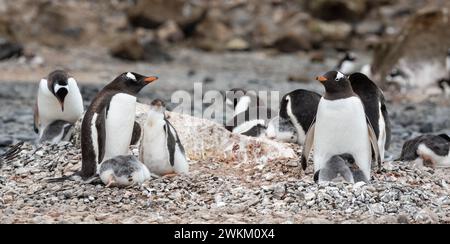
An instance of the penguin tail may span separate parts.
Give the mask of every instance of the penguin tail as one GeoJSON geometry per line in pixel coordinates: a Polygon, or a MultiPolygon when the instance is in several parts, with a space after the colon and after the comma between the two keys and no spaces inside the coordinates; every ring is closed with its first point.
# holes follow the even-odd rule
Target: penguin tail
{"type": "Polygon", "coordinates": [[[57,178],[51,178],[46,180],[47,183],[58,183],[66,181],[74,181],[89,184],[94,183],[98,180],[100,179],[98,175],[93,176],[88,178],[84,178],[81,176],[81,172],[77,172],[73,174],[68,176],[65,176],[57,178]]]}
{"type": "Polygon", "coordinates": [[[46,180],[47,183],[58,183],[66,181],[75,181],[75,174],[73,175],[60,177],[58,178],[51,178],[46,180]]]}

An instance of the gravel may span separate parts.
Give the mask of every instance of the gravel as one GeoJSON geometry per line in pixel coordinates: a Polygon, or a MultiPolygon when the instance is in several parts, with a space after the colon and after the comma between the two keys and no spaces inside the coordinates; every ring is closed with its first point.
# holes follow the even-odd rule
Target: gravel
{"type": "Polygon", "coordinates": [[[373,181],[369,184],[326,183],[317,185],[312,179],[312,167],[308,168],[305,175],[296,167],[289,166],[292,162],[269,161],[264,168],[250,162],[244,165],[237,166],[211,160],[191,162],[192,173],[188,176],[181,176],[153,179],[141,185],[123,189],[117,188],[106,188],[101,184],[85,184],[69,181],[61,183],[46,183],[46,179],[72,173],[80,167],[80,150],[70,143],[62,143],[58,145],[43,145],[36,149],[30,144],[25,144],[17,158],[4,163],[1,173],[0,186],[0,223],[7,223],[313,223],[317,224],[332,223],[448,223],[450,219],[450,201],[448,184],[449,180],[447,169],[416,168],[410,164],[399,162],[386,163],[382,173],[374,175],[373,181]]]}

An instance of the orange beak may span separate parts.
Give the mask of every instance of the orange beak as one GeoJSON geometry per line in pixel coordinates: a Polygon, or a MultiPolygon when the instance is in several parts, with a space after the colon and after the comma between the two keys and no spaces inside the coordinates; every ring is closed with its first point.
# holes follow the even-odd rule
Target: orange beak
{"type": "Polygon", "coordinates": [[[158,80],[158,77],[154,76],[152,76],[145,78],[144,81],[145,82],[148,84],[152,83],[154,81],[158,80]]]}
{"type": "Polygon", "coordinates": [[[328,81],[326,80],[328,79],[323,76],[320,76],[316,77],[316,80],[322,83],[324,83],[326,81],[328,81]]]}

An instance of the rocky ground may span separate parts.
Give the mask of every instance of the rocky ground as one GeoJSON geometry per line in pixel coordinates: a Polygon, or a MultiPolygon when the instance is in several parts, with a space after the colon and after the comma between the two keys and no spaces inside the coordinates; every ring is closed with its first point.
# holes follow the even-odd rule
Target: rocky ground
{"type": "Polygon", "coordinates": [[[247,164],[228,164],[211,159],[204,161],[190,161],[192,171],[189,176],[178,176],[174,178],[153,179],[140,186],[125,189],[107,188],[101,184],[96,185],[71,182],[52,184],[45,183],[45,179],[54,176],[55,172],[79,169],[80,151],[68,143],[53,146],[45,145],[35,150],[29,145],[25,145],[19,157],[9,162],[4,166],[0,186],[0,223],[7,223],[450,223],[450,207],[448,170],[438,170],[414,168],[411,164],[400,162],[385,164],[382,174],[376,174],[370,185],[335,183],[317,185],[312,180],[312,169],[307,170],[306,175],[301,172],[295,161],[273,161],[265,165],[247,164]]]}
{"type": "MultiPolygon", "coordinates": [[[[418,168],[406,162],[385,163],[382,174],[375,174],[374,179],[370,185],[333,184],[318,185],[312,182],[312,168],[305,173],[301,172],[295,160],[273,160],[262,166],[253,162],[243,163],[229,163],[214,159],[191,161],[191,175],[171,178],[154,179],[142,185],[126,189],[106,188],[101,184],[94,185],[71,182],[48,184],[45,179],[76,170],[80,168],[80,150],[68,142],[55,146],[45,145],[36,148],[27,142],[18,157],[4,162],[0,175],[0,223],[330,223],[450,223],[449,169],[418,168]]],[[[59,62],[63,66],[80,65],[70,70],[79,78],[86,105],[103,84],[122,71],[131,70],[160,76],[160,80],[141,94],[140,101],[145,102],[157,97],[168,98],[173,91],[183,89],[192,92],[194,82],[204,82],[204,91],[212,88],[222,90],[238,86],[263,90],[278,90],[282,93],[299,88],[312,89],[321,92],[320,87],[308,80],[332,67],[336,60],[331,58],[320,64],[310,63],[308,55],[271,55],[264,52],[215,54],[182,49],[177,52],[178,58],[171,63],[154,64],[142,63],[123,63],[108,57],[101,56],[76,62],[87,53],[75,50],[59,57],[63,62],[45,56],[46,64],[36,67],[11,60],[0,64],[5,71],[0,92],[1,110],[0,136],[3,151],[6,145],[20,141],[32,141],[35,136],[32,130],[32,106],[35,94],[35,82],[59,62]],[[303,76],[304,82],[293,82],[288,79],[290,75],[303,76]]],[[[403,141],[421,133],[450,132],[450,109],[448,97],[433,97],[421,101],[409,100],[394,93],[387,93],[393,128],[393,142],[390,157],[397,158],[403,141]]]]}

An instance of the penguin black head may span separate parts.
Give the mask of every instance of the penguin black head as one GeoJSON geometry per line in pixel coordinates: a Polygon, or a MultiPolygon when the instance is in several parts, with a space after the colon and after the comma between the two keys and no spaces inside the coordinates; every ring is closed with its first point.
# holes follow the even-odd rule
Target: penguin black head
{"type": "Polygon", "coordinates": [[[62,111],[64,111],[64,101],[69,91],[68,83],[69,75],[64,71],[60,70],[56,70],[56,71],[51,72],[48,76],[47,82],[49,90],[51,91],[58,100],[61,106],[62,111]]]}
{"type": "Polygon", "coordinates": [[[229,91],[225,93],[226,104],[231,106],[235,109],[237,105],[241,99],[245,96],[249,97],[251,101],[252,100],[256,100],[256,106],[258,106],[263,105],[260,100],[260,99],[256,93],[257,92],[252,91],[248,91],[244,89],[240,88],[234,88],[229,91]]]}
{"type": "Polygon", "coordinates": [[[125,72],[113,80],[108,86],[108,88],[122,91],[131,95],[137,95],[140,91],[143,88],[147,85],[157,80],[159,78],[155,76],[151,76],[147,77],[133,72],[125,72]]]}
{"type": "Polygon", "coordinates": [[[438,86],[443,90],[445,90],[446,87],[450,87],[450,79],[442,79],[438,81],[438,86]]]}
{"type": "Polygon", "coordinates": [[[330,71],[325,74],[321,76],[316,77],[316,80],[320,82],[324,85],[326,91],[325,98],[331,100],[341,99],[349,97],[353,95],[353,91],[349,80],[347,76],[338,71],[330,71]]]}

